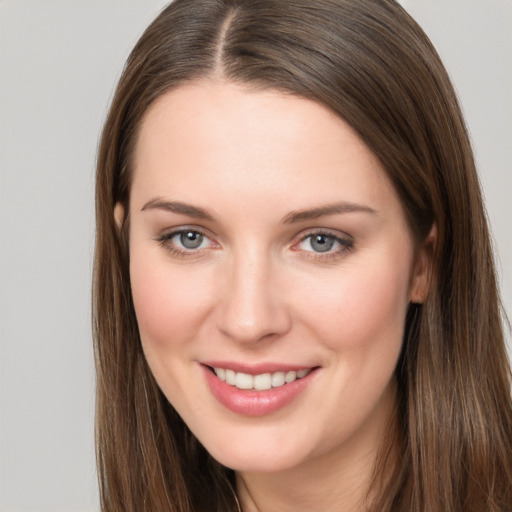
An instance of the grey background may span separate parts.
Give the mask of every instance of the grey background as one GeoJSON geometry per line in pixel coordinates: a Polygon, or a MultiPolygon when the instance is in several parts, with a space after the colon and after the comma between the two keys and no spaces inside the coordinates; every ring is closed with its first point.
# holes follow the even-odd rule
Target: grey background
{"type": "MultiPolygon", "coordinates": [[[[91,512],[98,509],[94,462],[93,431],[94,380],[90,328],[90,280],[93,243],[93,177],[97,141],[110,97],[126,56],[142,31],[166,1],[145,0],[0,0],[0,511],[9,512],[91,512]]],[[[404,4],[423,26],[442,55],[459,93],[474,143],[496,245],[506,310],[512,312],[512,215],[509,210],[512,187],[512,0],[403,0],[404,4]]]]}

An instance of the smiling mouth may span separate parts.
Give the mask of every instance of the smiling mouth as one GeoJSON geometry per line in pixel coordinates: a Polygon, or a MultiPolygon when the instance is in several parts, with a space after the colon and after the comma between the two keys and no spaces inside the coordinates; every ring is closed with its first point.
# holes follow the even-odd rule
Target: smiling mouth
{"type": "Polygon", "coordinates": [[[280,371],[253,375],[228,369],[214,367],[210,369],[222,381],[229,385],[237,388],[241,390],[250,390],[263,391],[284,386],[293,382],[306,376],[311,372],[313,368],[306,369],[295,371],[280,371]]]}

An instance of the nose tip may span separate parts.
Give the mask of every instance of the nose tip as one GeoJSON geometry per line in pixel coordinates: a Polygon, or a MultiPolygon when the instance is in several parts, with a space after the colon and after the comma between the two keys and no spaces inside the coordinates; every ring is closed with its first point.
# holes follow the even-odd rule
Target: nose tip
{"type": "Polygon", "coordinates": [[[229,284],[225,287],[218,319],[218,328],[226,336],[240,343],[252,343],[267,339],[274,338],[284,334],[291,328],[291,316],[285,300],[277,282],[264,267],[253,265],[249,270],[246,265],[244,272],[233,272],[229,284]]]}
{"type": "Polygon", "coordinates": [[[269,326],[263,326],[260,322],[255,322],[251,319],[238,318],[233,321],[223,323],[220,327],[220,330],[228,337],[240,343],[248,344],[272,337],[272,335],[278,334],[279,330],[277,328],[273,328],[269,326]]]}

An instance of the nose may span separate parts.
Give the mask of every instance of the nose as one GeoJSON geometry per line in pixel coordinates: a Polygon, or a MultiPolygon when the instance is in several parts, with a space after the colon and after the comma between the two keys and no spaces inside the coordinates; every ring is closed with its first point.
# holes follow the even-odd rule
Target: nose
{"type": "Polygon", "coordinates": [[[232,261],[225,275],[224,283],[221,287],[223,291],[218,310],[218,327],[224,335],[240,343],[248,344],[267,339],[273,339],[287,333],[291,326],[292,318],[286,299],[286,294],[277,264],[272,265],[271,258],[257,255],[249,256],[247,254],[232,261]]]}

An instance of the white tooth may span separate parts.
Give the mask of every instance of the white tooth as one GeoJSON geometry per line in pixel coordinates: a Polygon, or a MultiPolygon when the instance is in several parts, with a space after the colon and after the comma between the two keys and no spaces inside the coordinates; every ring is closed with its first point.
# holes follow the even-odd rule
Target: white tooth
{"type": "Polygon", "coordinates": [[[226,379],[226,370],[222,368],[214,368],[215,373],[220,380],[225,381],[226,379]]]}
{"type": "Polygon", "coordinates": [[[240,389],[248,390],[253,388],[254,380],[253,376],[248,374],[242,373],[237,373],[236,375],[236,379],[235,386],[240,389]]]}
{"type": "Polygon", "coordinates": [[[271,383],[273,388],[274,387],[279,387],[285,384],[285,373],[283,372],[276,372],[272,374],[271,383]]]}
{"type": "Polygon", "coordinates": [[[236,373],[232,370],[227,369],[226,368],[225,373],[226,382],[231,385],[235,385],[236,383],[236,373]]]}
{"type": "Polygon", "coordinates": [[[266,390],[271,389],[272,385],[272,377],[270,373],[265,373],[267,374],[262,374],[254,376],[254,389],[259,390],[266,390]]]}
{"type": "Polygon", "coordinates": [[[286,383],[290,383],[296,380],[297,376],[295,371],[290,371],[286,373],[285,377],[285,381],[286,383]]]}
{"type": "Polygon", "coordinates": [[[299,370],[297,373],[297,378],[302,378],[306,376],[310,371],[310,369],[302,369],[304,370],[299,370]]]}

